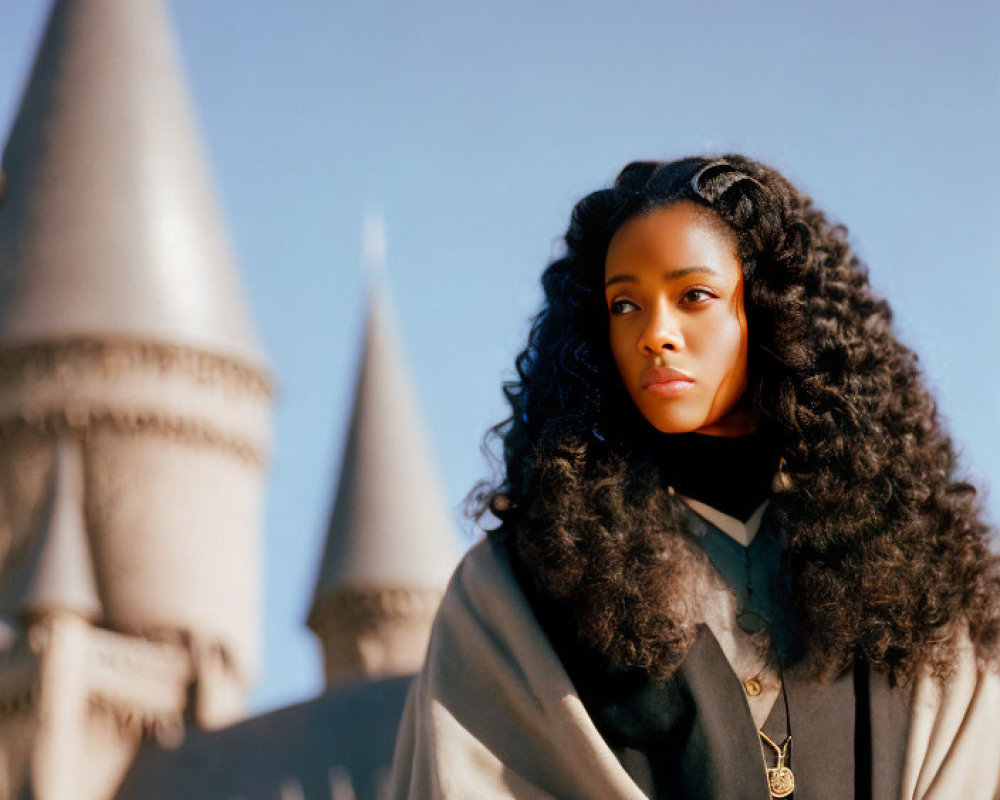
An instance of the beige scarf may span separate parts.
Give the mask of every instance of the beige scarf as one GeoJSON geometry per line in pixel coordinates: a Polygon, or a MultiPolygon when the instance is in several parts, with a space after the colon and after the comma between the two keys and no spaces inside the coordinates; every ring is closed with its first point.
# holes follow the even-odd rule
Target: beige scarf
{"type": "MultiPolygon", "coordinates": [[[[398,736],[388,799],[397,800],[647,800],[595,728],[560,661],[535,618],[502,550],[488,541],[473,547],[458,569],[439,609],[424,667],[411,688],[398,736]]],[[[962,652],[955,677],[943,691],[928,677],[915,682],[902,783],[902,800],[993,800],[1000,797],[1000,675],[978,670],[970,644],[962,652]]]]}

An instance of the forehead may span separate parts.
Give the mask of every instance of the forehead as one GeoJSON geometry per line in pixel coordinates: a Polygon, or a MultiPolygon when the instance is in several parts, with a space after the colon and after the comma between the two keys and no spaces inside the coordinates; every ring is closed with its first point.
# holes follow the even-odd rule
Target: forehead
{"type": "Polygon", "coordinates": [[[611,238],[605,260],[605,274],[607,278],[619,273],[633,274],[649,270],[673,271],[694,267],[706,267],[726,275],[738,275],[740,271],[737,237],[714,213],[693,203],[682,202],[658,208],[628,220],[620,226],[611,238]]]}

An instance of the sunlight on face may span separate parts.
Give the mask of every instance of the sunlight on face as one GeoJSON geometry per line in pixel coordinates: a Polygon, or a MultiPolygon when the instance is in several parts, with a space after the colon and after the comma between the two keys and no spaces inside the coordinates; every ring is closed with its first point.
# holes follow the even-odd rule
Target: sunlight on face
{"type": "Polygon", "coordinates": [[[743,435],[754,430],[753,414],[739,405],[747,386],[748,336],[743,296],[743,283],[735,236],[709,210],[681,201],[626,221],[612,237],[605,260],[605,294],[609,317],[609,335],[612,354],[627,391],[646,420],[663,433],[697,432],[725,436],[743,435]]]}

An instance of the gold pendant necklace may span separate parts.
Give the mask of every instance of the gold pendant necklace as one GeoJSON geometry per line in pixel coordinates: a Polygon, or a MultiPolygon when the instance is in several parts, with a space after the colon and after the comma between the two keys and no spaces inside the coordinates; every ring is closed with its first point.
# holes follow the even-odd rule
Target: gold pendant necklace
{"type": "Polygon", "coordinates": [[[790,763],[790,754],[792,742],[792,738],[789,734],[780,748],[762,731],[758,731],[762,742],[770,746],[775,752],[777,761],[775,767],[768,766],[768,762],[762,745],[761,750],[766,772],[768,787],[772,798],[785,798],[793,792],[795,787],[795,780],[793,772],[786,764],[786,760],[790,763]]]}

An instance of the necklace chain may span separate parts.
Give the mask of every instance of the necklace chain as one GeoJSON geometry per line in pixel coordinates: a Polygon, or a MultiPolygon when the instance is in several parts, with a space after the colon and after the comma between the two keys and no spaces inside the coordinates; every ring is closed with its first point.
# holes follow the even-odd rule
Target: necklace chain
{"type": "Polygon", "coordinates": [[[786,736],[780,747],[765,734],[763,730],[758,730],[759,738],[759,744],[765,772],[766,781],[771,798],[785,798],[792,794],[795,788],[795,777],[791,767],[792,740],[790,714],[785,678],[782,669],[780,675],[783,702],[785,707],[786,723],[786,736]],[[765,743],[774,751],[776,758],[776,763],[774,767],[770,767],[764,748],[765,743]]]}

